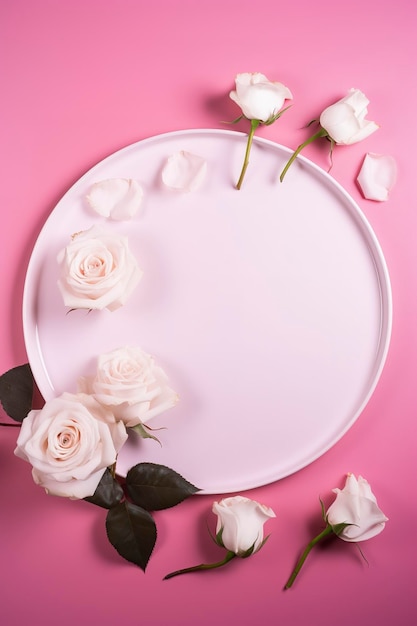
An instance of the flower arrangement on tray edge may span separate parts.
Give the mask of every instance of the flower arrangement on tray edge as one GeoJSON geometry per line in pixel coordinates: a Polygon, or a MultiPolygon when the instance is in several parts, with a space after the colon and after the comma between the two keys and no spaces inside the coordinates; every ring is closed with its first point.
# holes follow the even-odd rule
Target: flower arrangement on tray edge
{"type": "MultiPolygon", "coordinates": [[[[166,466],[152,463],[139,463],[131,468],[123,480],[116,476],[116,461],[110,466],[101,468],[101,476],[91,496],[83,496],[84,500],[107,510],[106,521],[106,532],[110,543],[124,559],[136,565],[145,571],[157,539],[157,530],[152,511],[168,509],[179,504],[187,498],[197,493],[199,489],[176,472],[166,466]]],[[[381,533],[388,519],[379,507],[370,485],[361,475],[357,478],[352,474],[348,474],[344,488],[333,490],[337,497],[326,511],[321,501],[322,515],[325,525],[324,529],[309,542],[299,559],[284,588],[291,588],[312,549],[320,542],[333,536],[356,545],[381,533]]],[[[223,559],[214,563],[202,563],[170,572],[163,579],[168,579],[185,574],[217,569],[226,565],[236,557],[245,559],[259,551],[265,544],[270,535],[264,538],[263,527],[268,520],[276,517],[274,511],[269,507],[249,498],[238,495],[225,498],[213,503],[212,510],[217,516],[217,525],[213,540],[226,551],[223,559]]],[[[25,430],[30,429],[29,425],[42,411],[32,409],[34,382],[30,366],[26,364],[11,369],[0,377],[0,400],[5,411],[16,423],[7,423],[2,426],[22,425],[15,454],[29,461],[27,455],[25,430]]],[[[61,427],[58,437],[64,450],[69,443],[64,439],[71,436],[61,427]]],[[[33,475],[35,482],[42,485],[42,475],[37,475],[34,467],[33,475]]],[[[75,401],[71,394],[64,394],[63,401],[75,401]]],[[[71,492],[64,493],[59,491],[54,494],[71,498],[71,492]]],[[[50,485],[47,480],[43,485],[47,492],[50,485]]],[[[86,394],[81,394],[84,402],[86,394]]]]}
{"type": "Polygon", "coordinates": [[[72,499],[82,499],[108,510],[106,518],[106,530],[109,541],[122,557],[145,570],[156,541],[157,531],[151,512],[173,507],[200,490],[179,474],[166,466],[150,463],[139,463],[131,468],[124,479],[117,477],[117,453],[127,437],[124,421],[114,419],[110,410],[89,394],[64,394],[45,403],[43,409],[33,410],[34,381],[29,363],[12,369],[0,376],[0,399],[6,413],[21,426],[15,454],[33,465],[32,474],[35,483],[43,487],[47,493],[72,499]]]}

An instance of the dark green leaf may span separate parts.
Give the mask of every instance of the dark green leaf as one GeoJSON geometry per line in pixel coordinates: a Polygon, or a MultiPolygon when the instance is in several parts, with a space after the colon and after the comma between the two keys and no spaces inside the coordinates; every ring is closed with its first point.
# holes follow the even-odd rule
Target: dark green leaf
{"type": "Polygon", "coordinates": [[[113,476],[109,469],[106,469],[95,492],[92,496],[84,498],[87,501],[103,508],[109,509],[118,504],[122,500],[124,493],[121,486],[113,476]]]}
{"type": "Polygon", "coordinates": [[[151,463],[140,463],[130,469],[126,477],[126,483],[128,492],[133,501],[138,505],[149,511],[159,510],[169,508],[178,504],[188,497],[199,491],[199,489],[186,480],[179,474],[173,470],[165,466],[151,463]]]}
{"type": "Polygon", "coordinates": [[[3,374],[0,378],[0,401],[7,415],[16,421],[22,422],[32,408],[33,395],[34,391],[34,379],[29,364],[25,364],[16,367],[3,374]]]}
{"type": "Polygon", "coordinates": [[[110,542],[117,551],[124,559],[137,565],[144,571],[147,565],[153,550],[156,540],[157,535],[155,522],[149,513],[143,509],[127,501],[124,501],[109,509],[106,520],[106,529],[108,538],[110,542]]]}

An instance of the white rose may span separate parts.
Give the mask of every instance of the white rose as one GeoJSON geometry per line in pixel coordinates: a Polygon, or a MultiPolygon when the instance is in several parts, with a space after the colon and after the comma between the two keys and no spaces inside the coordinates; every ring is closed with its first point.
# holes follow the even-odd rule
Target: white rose
{"type": "Polygon", "coordinates": [[[260,73],[240,73],[235,78],[235,90],[230,92],[230,97],[241,109],[244,116],[250,120],[259,120],[265,123],[276,115],[282,107],[286,99],[292,99],[292,93],[286,86],[279,82],[272,82],[268,80],[266,76],[260,73]]]}
{"type": "Polygon", "coordinates": [[[116,422],[111,412],[103,407],[93,398],[84,394],[73,394],[65,393],[60,396],[47,402],[41,410],[32,410],[23,421],[15,450],[17,456],[29,462],[33,466],[32,473],[34,481],[45,489],[48,494],[78,499],[93,495],[107,467],[112,465],[116,460],[117,454],[128,437],[123,422],[116,422]]]}
{"type": "Polygon", "coordinates": [[[318,131],[297,147],[280,174],[280,180],[282,183],[289,168],[296,158],[305,147],[317,139],[325,137],[331,140],[332,144],[343,145],[348,145],[356,143],[366,138],[371,134],[376,131],[379,127],[376,123],[365,119],[367,112],[367,106],[370,102],[360,90],[352,88],[344,98],[324,110],[319,118],[320,127],[318,131]]]}
{"type": "Polygon", "coordinates": [[[367,108],[369,101],[365,95],[360,90],[351,88],[347,96],[325,109],[320,116],[320,124],[337,145],[349,145],[361,141],[377,130],[379,127],[375,122],[366,120],[367,108]]]}
{"type": "Polygon", "coordinates": [[[71,308],[101,309],[108,308],[111,312],[124,304],[141,278],[142,274],[133,255],[129,250],[127,238],[116,233],[105,231],[96,225],[89,229],[73,235],[71,243],[58,254],[58,261],[61,266],[61,274],[58,284],[64,300],[65,305],[71,308]]]}
{"type": "Polygon", "coordinates": [[[343,540],[349,542],[357,542],[366,540],[375,536],[384,529],[385,523],[388,519],[379,508],[375,497],[368,482],[360,475],[357,480],[353,474],[349,474],[347,478],[345,486],[343,490],[337,489],[332,490],[337,494],[336,500],[328,509],[326,516],[327,521],[332,527],[338,524],[345,523],[349,524],[337,535],[343,540]]]}
{"type": "Polygon", "coordinates": [[[257,502],[248,498],[240,496],[235,496],[223,499],[219,502],[214,502],[212,509],[214,513],[218,516],[216,534],[221,533],[221,544],[228,550],[239,556],[245,556],[248,551],[253,548],[252,552],[255,552],[261,548],[263,543],[263,526],[266,521],[271,518],[276,517],[272,509],[260,504],[257,502]]]}
{"type": "Polygon", "coordinates": [[[132,427],[140,423],[144,424],[154,417],[175,405],[178,400],[178,396],[168,385],[168,379],[162,368],[156,365],[153,358],[139,348],[129,347],[123,347],[102,355],[98,359],[97,371],[95,376],[80,378],[78,384],[80,390],[94,395],[97,401],[106,406],[110,407],[118,419],[122,419],[127,427],[132,427]]]}

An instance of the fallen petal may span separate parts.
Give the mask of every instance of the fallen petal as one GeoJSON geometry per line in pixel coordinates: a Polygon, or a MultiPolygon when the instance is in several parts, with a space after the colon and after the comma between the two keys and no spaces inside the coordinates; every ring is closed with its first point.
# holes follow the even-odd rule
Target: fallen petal
{"type": "Polygon", "coordinates": [[[366,199],[378,201],[387,201],[389,193],[396,181],[397,175],[397,167],[396,162],[392,156],[382,155],[371,153],[367,153],[365,157],[360,171],[357,180],[363,195],[366,199]]]}
{"type": "Polygon", "coordinates": [[[162,172],[162,180],[165,185],[170,188],[188,192],[193,191],[199,187],[203,181],[207,170],[207,164],[205,160],[199,156],[186,151],[180,151],[170,156],[167,160],[162,172]]]}
{"type": "Polygon", "coordinates": [[[92,185],[86,198],[91,208],[104,217],[120,221],[129,220],[138,212],[143,198],[143,190],[138,181],[132,179],[116,178],[98,181],[92,185]]]}

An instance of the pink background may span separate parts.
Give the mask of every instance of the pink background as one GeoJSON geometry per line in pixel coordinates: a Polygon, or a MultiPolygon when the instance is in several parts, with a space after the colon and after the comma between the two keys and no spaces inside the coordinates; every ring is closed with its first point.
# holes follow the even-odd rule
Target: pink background
{"type": "MultiPolygon", "coordinates": [[[[371,0],[354,0],[343,6],[331,0],[311,2],[153,0],[4,0],[0,3],[2,228],[0,232],[2,304],[0,311],[1,345],[0,372],[26,361],[21,319],[23,281],[30,253],[43,222],[63,194],[87,169],[118,148],[155,134],[189,128],[225,128],[221,121],[233,119],[239,112],[227,96],[239,71],[259,71],[287,85],[294,94],[294,106],[273,126],[260,129],[259,135],[294,148],[310,134],[303,126],[353,86],[362,89],[370,99],[369,114],[382,128],[363,143],[335,150],[332,174],[359,204],[375,230],[384,251],[392,280],[394,311],[392,342],[385,369],[372,399],[352,429],[324,456],[293,476],[245,494],[272,507],[278,516],[265,527],[272,535],[263,550],[245,562],[236,560],[223,569],[162,581],[164,574],[179,567],[217,560],[222,554],[208,536],[206,521],[213,528],[212,496],[196,497],[171,510],[156,513],[159,538],[146,574],[121,559],[107,541],[104,528],[105,511],[85,503],[46,496],[32,481],[29,466],[13,456],[17,428],[0,428],[0,622],[6,626],[34,623],[70,625],[78,624],[225,624],[232,620],[241,624],[398,624],[410,626],[417,620],[414,577],[416,510],[415,485],[415,430],[417,337],[415,163],[417,82],[415,76],[417,8],[412,0],[387,4],[371,0]],[[281,590],[304,544],[321,529],[319,496],[328,504],[332,501],[331,488],[342,486],[347,471],[366,476],[389,520],[383,533],[362,545],[368,566],[354,546],[338,541],[315,549],[291,591],[281,590]],[[365,152],[394,155],[399,167],[399,180],[387,203],[363,200],[355,182],[365,152]]],[[[327,170],[327,145],[311,145],[303,154],[327,170]]],[[[242,121],[235,130],[248,130],[242,121]]]]}

